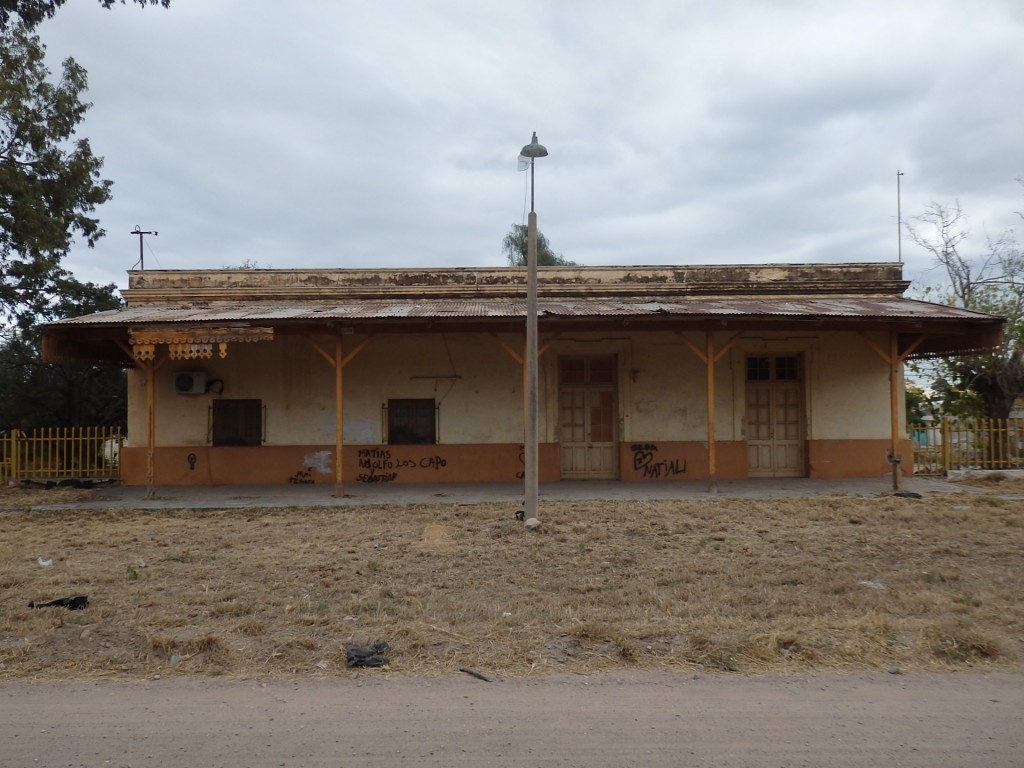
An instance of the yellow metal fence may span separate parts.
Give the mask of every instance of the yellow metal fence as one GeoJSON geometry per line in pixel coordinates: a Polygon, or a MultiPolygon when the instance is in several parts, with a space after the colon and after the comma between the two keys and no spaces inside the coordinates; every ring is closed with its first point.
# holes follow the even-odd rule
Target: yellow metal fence
{"type": "Polygon", "coordinates": [[[914,473],[918,475],[944,475],[951,470],[991,470],[1024,469],[1024,419],[976,419],[956,420],[945,418],[940,422],[923,427],[915,427],[910,430],[914,445],[914,473]]]}
{"type": "MultiPolygon", "coordinates": [[[[16,430],[0,435],[0,483],[22,480],[99,479],[118,479],[120,475],[120,450],[125,438],[120,427],[39,428],[30,432],[16,430]]],[[[914,475],[941,476],[952,470],[981,470],[1024,469],[1024,419],[986,419],[954,420],[946,418],[934,424],[912,428],[914,475]]]]}
{"type": "Polygon", "coordinates": [[[70,427],[37,429],[30,432],[14,430],[0,436],[0,482],[31,480],[91,479],[96,480],[119,478],[120,464],[119,460],[123,437],[121,427],[70,427]]]}

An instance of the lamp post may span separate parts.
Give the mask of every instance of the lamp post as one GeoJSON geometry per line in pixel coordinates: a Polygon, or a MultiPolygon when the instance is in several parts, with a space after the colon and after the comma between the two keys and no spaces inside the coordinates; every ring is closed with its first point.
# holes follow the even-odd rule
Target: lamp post
{"type": "Polygon", "coordinates": [[[527,271],[527,305],[525,371],[526,382],[524,468],[525,487],[524,494],[524,519],[530,527],[537,525],[538,489],[538,363],[537,252],[537,218],[534,209],[534,160],[548,155],[547,149],[539,143],[535,131],[530,143],[522,148],[520,155],[529,159],[530,170],[531,205],[528,220],[527,271]]]}

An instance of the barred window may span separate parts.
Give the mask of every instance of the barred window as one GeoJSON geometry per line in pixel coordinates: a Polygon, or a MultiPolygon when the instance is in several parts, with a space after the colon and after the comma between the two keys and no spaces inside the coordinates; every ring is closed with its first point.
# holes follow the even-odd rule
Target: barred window
{"type": "Polygon", "coordinates": [[[437,442],[436,417],[436,404],[434,399],[388,399],[387,404],[387,443],[392,444],[432,444],[437,442]]]}
{"type": "Polygon", "coordinates": [[[261,399],[217,399],[212,402],[212,445],[217,446],[260,446],[263,441],[263,409],[261,399]]]}

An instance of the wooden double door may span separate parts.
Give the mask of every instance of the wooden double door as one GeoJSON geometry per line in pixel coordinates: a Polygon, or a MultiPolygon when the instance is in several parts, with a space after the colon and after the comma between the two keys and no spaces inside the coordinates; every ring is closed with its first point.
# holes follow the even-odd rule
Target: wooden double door
{"type": "Polygon", "coordinates": [[[618,461],[617,364],[615,356],[587,357],[573,357],[559,358],[559,426],[561,457],[561,475],[563,479],[617,479],[619,475],[618,461]]]}
{"type": "Polygon", "coordinates": [[[802,360],[799,356],[785,355],[766,355],[747,357],[746,398],[746,433],[748,449],[748,471],[750,477],[802,477],[806,475],[806,440],[802,360]]]}

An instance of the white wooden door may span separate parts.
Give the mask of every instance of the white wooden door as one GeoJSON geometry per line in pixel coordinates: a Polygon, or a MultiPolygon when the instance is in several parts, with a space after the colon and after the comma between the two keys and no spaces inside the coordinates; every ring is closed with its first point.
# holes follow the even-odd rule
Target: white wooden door
{"type": "Polygon", "coordinates": [[[750,477],[801,477],[805,475],[805,449],[806,439],[803,416],[803,387],[799,379],[800,369],[798,358],[790,356],[779,356],[748,359],[746,393],[746,432],[748,447],[748,469],[750,477]]]}
{"type": "Polygon", "coordinates": [[[561,452],[561,476],[565,479],[614,479],[618,477],[618,456],[615,363],[614,357],[589,358],[573,357],[560,359],[559,424],[561,452]]]}

